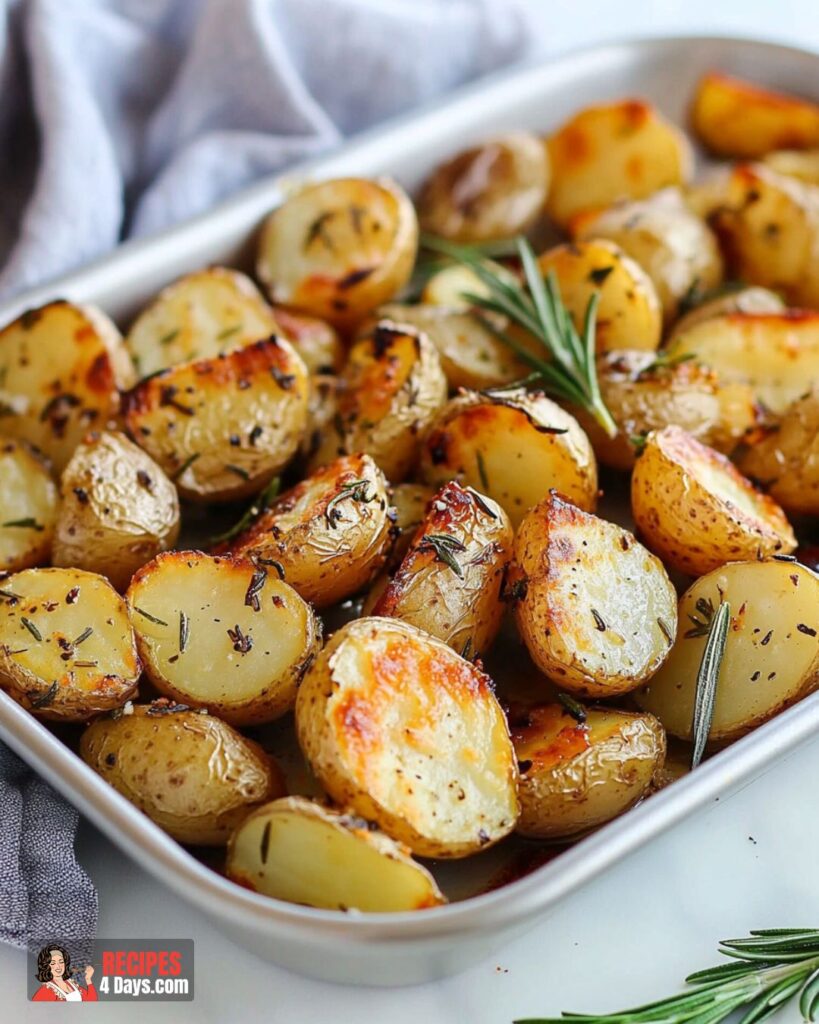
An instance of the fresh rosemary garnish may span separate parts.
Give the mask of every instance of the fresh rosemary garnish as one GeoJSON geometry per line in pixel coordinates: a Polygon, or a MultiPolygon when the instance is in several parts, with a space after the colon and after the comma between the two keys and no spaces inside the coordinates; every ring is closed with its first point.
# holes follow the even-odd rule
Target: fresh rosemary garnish
{"type": "Polygon", "coordinates": [[[585,723],[587,719],[587,713],[584,707],[568,694],[561,692],[557,694],[557,699],[564,709],[577,723],[581,725],[585,723]]]}
{"type": "Polygon", "coordinates": [[[617,435],[617,426],[601,397],[597,377],[595,335],[595,323],[599,294],[595,293],[587,305],[582,332],[578,332],[561,298],[556,276],[552,271],[544,278],[539,269],[535,255],[529,243],[523,237],[516,240],[517,254],[521,262],[525,283],[519,283],[505,274],[501,274],[467,247],[455,245],[443,239],[424,237],[423,245],[450,257],[471,268],[489,291],[488,297],[465,292],[464,298],[475,306],[504,317],[530,334],[542,344],[552,359],[548,360],[535,354],[505,331],[487,321],[488,328],[524,362],[538,372],[541,385],[555,397],[580,406],[591,414],[610,438],[617,435]]]}
{"type": "Polygon", "coordinates": [[[92,635],[94,627],[88,626],[71,642],[71,647],[77,647],[92,635]]]}
{"type": "Polygon", "coordinates": [[[696,358],[695,353],[687,352],[680,352],[676,353],[669,350],[659,352],[655,353],[654,359],[636,374],[637,380],[645,377],[664,369],[672,369],[696,358]]]}
{"type": "Polygon", "coordinates": [[[236,524],[221,534],[211,537],[208,542],[210,546],[229,541],[243,532],[272,502],[278,495],[280,491],[280,478],[275,477],[270,482],[253,500],[236,524]]]}
{"type": "Polygon", "coordinates": [[[711,728],[717,687],[731,619],[729,602],[722,602],[712,619],[697,676],[695,702],[692,725],[692,733],[693,747],[691,765],[692,769],[696,768],[701,762],[711,728]]]}
{"type": "Polygon", "coordinates": [[[688,639],[705,636],[709,634],[715,610],[712,602],[710,598],[699,598],[694,606],[702,619],[690,614],[687,616],[694,625],[684,634],[684,638],[688,639]]]}
{"type": "Polygon", "coordinates": [[[602,1015],[566,1013],[556,1018],[543,1017],[519,1019],[514,1024],[568,1024],[575,1021],[584,1024],[673,1024],[718,1024],[741,1007],[748,1007],[739,1024],[758,1024],[784,1007],[790,999],[799,996],[799,1009],[805,1021],[814,1022],[819,1014],[819,929],[763,929],[751,931],[748,938],[721,941],[718,951],[733,961],[693,973],[685,979],[693,987],[686,992],[627,1010],[602,1015]]]}
{"type": "Polygon", "coordinates": [[[44,526],[32,517],[27,517],[16,520],[7,521],[1,524],[3,528],[9,528],[13,527],[33,529],[38,532],[43,532],[44,526]]]}
{"type": "Polygon", "coordinates": [[[455,537],[444,534],[426,534],[419,544],[419,549],[428,548],[433,549],[436,559],[446,564],[459,578],[464,579],[464,570],[453,553],[466,551],[465,545],[455,537]]]}
{"type": "Polygon", "coordinates": [[[148,620],[156,624],[163,626],[168,626],[167,622],[153,615],[137,606],[133,606],[133,610],[148,620]]]}
{"type": "Polygon", "coordinates": [[[23,625],[37,641],[42,641],[42,636],[38,628],[31,620],[24,616],[22,616],[21,621],[23,625]]]}
{"type": "Polygon", "coordinates": [[[374,499],[374,495],[369,493],[369,481],[365,479],[359,479],[343,484],[337,494],[328,502],[325,512],[325,516],[328,524],[332,529],[336,529],[336,521],[340,518],[340,514],[336,507],[338,503],[347,499],[366,504],[374,499]]]}

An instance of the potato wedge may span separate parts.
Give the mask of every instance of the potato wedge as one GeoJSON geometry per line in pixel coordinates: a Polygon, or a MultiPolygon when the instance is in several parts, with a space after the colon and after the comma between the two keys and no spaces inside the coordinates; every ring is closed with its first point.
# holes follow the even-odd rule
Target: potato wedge
{"type": "Polygon", "coordinates": [[[728,75],[713,72],[703,76],[697,87],[691,113],[692,126],[699,139],[715,154],[738,158],[752,159],[781,148],[803,149],[819,145],[819,105],[790,95],[774,91],[728,75]]]}
{"type": "Polygon", "coordinates": [[[795,178],[810,185],[819,185],[819,147],[805,151],[792,149],[780,150],[767,154],[761,162],[779,174],[795,178]]]}
{"type": "Polygon", "coordinates": [[[443,904],[446,900],[429,871],[412,859],[408,849],[377,830],[366,819],[297,796],[280,799],[258,808],[241,823],[231,837],[228,847],[226,871],[228,877],[245,887],[288,902],[334,910],[372,912],[396,912],[417,910],[443,904]]]}
{"type": "Polygon", "coordinates": [[[319,609],[334,604],[364,588],[384,565],[391,546],[393,529],[385,477],[369,455],[359,454],[343,457],[318,470],[284,494],[260,514],[248,528],[225,546],[226,550],[249,557],[260,565],[273,565],[286,581],[307,601],[319,609]]]}
{"type": "Polygon", "coordinates": [[[180,363],[213,358],[278,333],[277,323],[271,308],[250,278],[239,272],[222,266],[212,266],[186,275],[166,287],[140,314],[128,332],[126,343],[140,376],[150,375],[180,363]]]}
{"type": "Polygon", "coordinates": [[[698,324],[725,314],[741,313],[746,314],[773,313],[783,313],[786,309],[785,304],[778,294],[768,289],[757,286],[750,286],[730,289],[711,298],[706,297],[675,322],[666,342],[667,347],[672,346],[677,338],[698,324]]]}
{"type": "Polygon", "coordinates": [[[124,419],[129,433],[175,482],[182,496],[193,501],[218,501],[239,499],[256,493],[293,458],[308,426],[308,375],[303,362],[286,340],[274,336],[217,358],[179,365],[141,382],[123,396],[124,419]]]}
{"type": "Polygon", "coordinates": [[[679,427],[671,426],[649,434],[631,475],[631,501],[634,520],[647,545],[669,565],[690,575],[702,575],[730,561],[789,553],[797,546],[793,531],[783,511],[772,498],[756,490],[725,456],[702,444],[679,427]]]}
{"type": "Polygon", "coordinates": [[[89,430],[103,428],[116,420],[119,410],[118,389],[129,387],[134,382],[134,370],[120,334],[113,322],[97,308],[72,304],[64,300],[57,300],[39,308],[27,311],[0,331],[0,428],[6,436],[27,441],[41,450],[51,461],[56,472],[61,472],[74,450],[89,430]]]}
{"type": "Polygon", "coordinates": [[[347,178],[311,184],[289,198],[269,216],[261,233],[256,272],[274,302],[320,317],[339,328],[350,328],[378,305],[391,299],[408,281],[415,261],[418,237],[417,217],[411,200],[397,184],[385,177],[374,180],[347,178]]]}
{"type": "Polygon", "coordinates": [[[427,506],[435,493],[435,489],[424,484],[402,483],[389,489],[389,501],[395,512],[394,525],[395,540],[393,548],[389,555],[388,564],[393,567],[398,565],[406,554],[414,537],[424,518],[427,506]]]}
{"type": "Polygon", "coordinates": [[[193,707],[204,708],[234,725],[247,725],[271,721],[292,709],[299,680],[321,644],[321,627],[308,604],[274,572],[241,557],[207,555],[196,551],[163,552],[136,573],[126,595],[131,612],[139,651],[147,676],[160,692],[193,707]]]}
{"type": "Polygon", "coordinates": [[[0,684],[13,698],[37,716],[52,720],[83,721],[94,715],[121,706],[135,691],[141,670],[134,634],[125,603],[106,579],[98,575],[73,568],[33,568],[5,577],[0,584],[0,684]]]}
{"type": "Polygon", "coordinates": [[[119,591],[125,590],[135,571],[160,552],[174,546],[180,526],[179,505],[176,490],[161,468],[143,451],[120,432],[104,431],[90,434],[76,450],[61,477],[60,490],[61,501],[54,539],[52,560],[54,565],[79,568],[106,576],[119,591]]]}
{"type": "Polygon", "coordinates": [[[274,312],[278,326],[303,360],[310,374],[334,374],[340,371],[346,359],[346,349],[338,332],[328,323],[318,318],[297,313],[283,307],[277,307],[274,312]]]}
{"type": "Polygon", "coordinates": [[[487,676],[440,641],[407,624],[393,619],[365,618],[351,622],[336,632],[308,671],[297,693],[296,724],[300,745],[318,779],[336,802],[350,807],[419,855],[450,858],[466,856],[498,841],[513,829],[518,816],[515,761],[506,721],[487,676]]]}
{"type": "Polygon", "coordinates": [[[546,704],[527,709],[520,722],[512,721],[512,736],[521,775],[519,790],[522,812],[516,831],[529,838],[556,840],[574,838],[606,823],[629,809],[649,792],[655,775],[662,769],[666,751],[665,731],[652,714],[637,714],[606,708],[577,708],[575,718],[562,704],[546,704]]]}
{"type": "Polygon", "coordinates": [[[581,510],[554,491],[524,517],[515,541],[515,563],[510,573],[507,594],[512,601],[518,629],[535,664],[562,688],[582,696],[607,698],[629,692],[644,683],[668,656],[676,624],[676,594],[661,562],[624,529],[581,510]]]}
{"type": "Polygon", "coordinates": [[[238,825],[257,806],[286,793],[282,776],[275,762],[254,743],[246,739],[220,719],[162,699],[147,705],[128,706],[122,714],[97,719],[85,730],[80,743],[80,756],[109,784],[178,841],[192,845],[224,845],[238,825]]]}
{"type": "Polygon", "coordinates": [[[58,492],[45,459],[34,449],[24,442],[0,436],[0,572],[13,572],[43,563],[49,559],[57,517],[58,492]]]}
{"type": "Polygon", "coordinates": [[[482,394],[472,392],[461,395],[450,401],[436,419],[423,444],[420,469],[423,479],[430,485],[441,486],[453,478],[498,502],[516,527],[527,511],[555,487],[583,508],[593,510],[597,497],[597,467],[589,440],[574,418],[541,393],[518,388],[482,394]]]}
{"type": "Polygon", "coordinates": [[[738,738],[816,688],[819,678],[819,577],[795,561],[769,560],[726,564],[695,581],[680,599],[678,633],[671,655],[646,688],[635,694],[639,705],[657,716],[671,735],[691,739],[697,675],[712,616],[722,600],[730,603],[731,621],[717,687],[713,718],[709,736],[712,741],[728,741],[738,738]]]}
{"type": "Polygon", "coordinates": [[[512,553],[513,531],[507,515],[496,502],[453,481],[442,487],[430,501],[424,518],[408,551],[372,610],[371,615],[400,619],[426,631],[469,659],[484,654],[493,641],[500,627],[504,609],[501,599],[505,570],[512,553]]]}
{"type": "Polygon", "coordinates": [[[693,159],[690,145],[684,135],[649,104],[640,100],[627,99],[608,104],[585,108],[562,125],[547,141],[552,170],[552,181],[547,201],[547,212],[558,225],[565,227],[573,216],[581,211],[605,207],[622,198],[641,199],[665,187],[684,183],[691,174],[693,159]]]}

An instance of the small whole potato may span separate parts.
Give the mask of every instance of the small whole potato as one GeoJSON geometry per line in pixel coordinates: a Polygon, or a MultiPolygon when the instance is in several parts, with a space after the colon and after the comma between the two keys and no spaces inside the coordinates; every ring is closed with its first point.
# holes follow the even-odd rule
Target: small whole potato
{"type": "Polygon", "coordinates": [[[258,745],[246,739],[220,719],[162,698],[147,705],[128,706],[118,714],[97,719],[82,733],[79,755],[109,784],[179,842],[194,845],[224,845],[235,829],[255,806],[285,794],[284,780],[275,762],[258,745]]]}
{"type": "Polygon", "coordinates": [[[49,559],[57,517],[58,493],[45,458],[26,442],[0,436],[0,571],[12,572],[41,564],[49,559]]]}

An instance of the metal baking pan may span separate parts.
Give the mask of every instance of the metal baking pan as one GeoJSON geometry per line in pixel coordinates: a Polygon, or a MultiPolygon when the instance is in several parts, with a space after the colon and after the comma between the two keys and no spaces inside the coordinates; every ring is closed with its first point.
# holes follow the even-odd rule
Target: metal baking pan
{"type": "MultiPolygon", "coordinates": [[[[487,887],[487,876],[515,878],[514,864],[488,860],[452,862],[443,869],[443,884],[455,900],[447,906],[410,914],[368,915],[321,911],[272,900],[236,886],[177,844],[103,781],[41,723],[0,692],[0,736],[113,841],[160,881],[194,903],[230,936],[258,954],[301,973],[337,982],[389,985],[423,982],[448,975],[483,957],[551,911],[560,902],[617,861],[717,798],[724,798],[819,732],[819,693],[812,696],[716,755],[694,772],[528,874],[499,887],[487,887]]],[[[412,190],[437,161],[463,145],[512,126],[546,132],[583,105],[629,95],[646,97],[681,125],[696,80],[705,70],[718,69],[799,94],[819,78],[819,55],[762,42],[714,38],[681,38],[623,42],[578,52],[545,64],[523,68],[461,91],[450,100],[361,136],[334,153],[253,187],[209,213],[158,236],[126,244],[111,257],[20,296],[0,307],[0,324],[27,308],[57,297],[97,303],[122,324],[174,277],[213,261],[248,267],[255,231],[263,217],[296,180],[337,176],[391,174],[412,190]]]]}

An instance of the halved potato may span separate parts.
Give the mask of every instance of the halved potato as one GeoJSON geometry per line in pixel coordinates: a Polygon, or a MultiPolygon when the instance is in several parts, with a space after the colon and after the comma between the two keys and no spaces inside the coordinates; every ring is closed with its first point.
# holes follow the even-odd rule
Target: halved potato
{"type": "Polygon", "coordinates": [[[197,551],[163,552],[137,572],[126,594],[146,675],[161,692],[192,707],[205,708],[236,726],[271,721],[292,709],[299,680],[320,646],[321,628],[309,605],[274,571],[240,557],[208,555],[197,551]]]}
{"type": "Polygon", "coordinates": [[[233,500],[256,493],[293,458],[308,425],[308,376],[304,364],[288,342],[275,336],[215,358],[175,366],[137,384],[123,396],[125,423],[131,436],[175,482],[182,496],[195,501],[233,500]]]}
{"type": "Polygon", "coordinates": [[[385,177],[374,180],[347,178],[311,184],[289,198],[267,218],[260,240],[256,274],[267,288],[274,303],[291,307],[322,318],[338,327],[349,328],[378,305],[389,300],[408,281],[415,261],[418,237],[417,219],[411,200],[397,184],[385,177]]]}
{"type": "Polygon", "coordinates": [[[634,689],[649,679],[669,653],[676,624],[676,594],[661,562],[624,529],[577,508],[554,491],[524,518],[515,541],[515,563],[509,577],[507,592],[513,603],[517,626],[534,662],[548,677],[570,692],[592,697],[614,697],[634,689]]]}
{"type": "Polygon", "coordinates": [[[319,608],[334,604],[363,588],[384,565],[392,540],[392,523],[385,477],[369,455],[358,454],[343,457],[318,470],[284,494],[260,514],[250,526],[225,546],[227,550],[249,557],[260,565],[272,565],[303,598],[319,608]]]}
{"type": "Polygon", "coordinates": [[[538,258],[538,265],[544,277],[551,271],[555,273],[563,302],[577,327],[581,331],[589,302],[595,293],[600,294],[595,325],[596,348],[598,353],[622,348],[656,350],[660,343],[662,331],[662,308],[652,280],[639,264],[612,241],[593,240],[566,244],[549,249],[538,258]]]}
{"type": "Polygon", "coordinates": [[[819,147],[805,151],[792,149],[780,150],[767,154],[762,162],[777,173],[791,177],[812,185],[819,185],[819,147]]]}
{"type": "Polygon", "coordinates": [[[369,614],[400,619],[428,632],[471,660],[484,654],[493,641],[500,627],[504,609],[501,599],[505,570],[512,553],[513,531],[507,515],[497,503],[453,481],[442,487],[430,501],[424,518],[405,556],[369,614]]]}
{"type": "Polygon", "coordinates": [[[549,185],[549,161],[545,146],[539,138],[526,132],[511,132],[461,152],[436,168],[422,186],[417,202],[420,225],[425,231],[459,242],[467,243],[512,237],[525,232],[535,223],[542,212],[549,185]]]}
{"type": "Polygon", "coordinates": [[[774,91],[722,73],[712,72],[704,76],[698,84],[691,113],[693,129],[701,141],[715,154],[740,158],[756,158],[777,149],[787,148],[800,149],[819,145],[819,105],[790,95],[774,91]]]}
{"type": "Polygon", "coordinates": [[[292,311],[283,307],[277,307],[274,311],[277,324],[304,362],[310,374],[334,374],[340,371],[346,358],[346,349],[338,333],[333,326],[321,319],[292,311]]]}
{"type": "Polygon", "coordinates": [[[62,299],[28,311],[0,331],[0,430],[7,436],[27,441],[41,450],[52,462],[56,473],[62,470],[76,447],[90,429],[104,428],[117,419],[119,408],[118,389],[129,387],[134,382],[134,370],[120,334],[113,322],[96,307],[75,305],[62,299]]]}
{"type": "Polygon", "coordinates": [[[453,478],[492,498],[502,506],[516,527],[527,511],[552,489],[557,488],[584,509],[594,509],[597,497],[597,467],[589,440],[574,418],[541,393],[518,388],[486,393],[465,393],[450,401],[437,417],[422,446],[421,473],[426,483],[439,487],[453,478]]]}
{"type": "Polygon", "coordinates": [[[306,674],[297,694],[296,724],[300,745],[318,779],[336,802],[377,823],[389,835],[423,857],[464,857],[500,840],[513,829],[518,816],[515,758],[505,718],[487,676],[476,666],[458,656],[442,642],[405,623],[393,619],[363,618],[349,623],[336,632],[306,674]]]}
{"type": "MultiPolygon", "coordinates": [[[[464,312],[471,310],[470,302],[463,296],[470,294],[485,297],[490,295],[489,288],[475,271],[470,267],[457,262],[440,269],[428,279],[422,292],[421,300],[424,305],[443,307],[464,312]]],[[[487,261],[494,271],[503,275],[507,273],[511,282],[516,278],[512,273],[493,261],[487,261]]]]}
{"type": "Polygon", "coordinates": [[[286,791],[279,767],[258,745],[245,738],[220,719],[161,698],[147,705],[126,706],[121,713],[98,719],[85,730],[79,746],[82,759],[120,793],[178,841],[193,845],[223,845],[250,811],[262,803],[283,795],[286,791]]]}
{"type": "Polygon", "coordinates": [[[252,280],[240,272],[220,266],[211,266],[181,277],[162,290],[131,326],[125,341],[141,376],[150,375],[179,363],[212,358],[266,338],[277,332],[277,324],[272,310],[252,280]]]}
{"type": "Polygon", "coordinates": [[[323,806],[302,796],[282,798],[258,808],[241,823],[231,837],[228,847],[226,869],[227,877],[245,887],[272,897],[299,904],[334,910],[372,912],[397,912],[422,909],[447,902],[427,869],[413,860],[408,849],[373,827],[372,823],[355,815],[323,806]]]}
{"type": "Polygon", "coordinates": [[[519,722],[512,720],[512,736],[521,776],[519,790],[522,814],[516,831],[530,838],[554,840],[576,837],[611,820],[630,808],[649,792],[655,775],[662,769],[666,751],[665,731],[652,714],[637,714],[606,708],[577,708],[574,716],[562,704],[546,704],[527,709],[519,722]]]}
{"type": "Polygon", "coordinates": [[[676,321],[666,343],[667,348],[671,346],[677,338],[699,323],[727,314],[739,313],[748,314],[771,313],[783,313],[787,307],[778,294],[768,289],[757,286],[740,287],[730,288],[723,293],[710,298],[706,297],[676,321]]]}
{"type": "Polygon", "coordinates": [[[685,136],[653,107],[642,100],[626,99],[613,103],[585,108],[565,123],[547,140],[552,169],[552,181],[547,202],[547,212],[558,225],[564,227],[577,212],[604,207],[624,197],[639,199],[667,186],[681,184],[690,176],[693,164],[691,148],[685,136]]]}
{"type": "Polygon", "coordinates": [[[395,542],[388,560],[389,565],[396,566],[401,562],[425,516],[427,505],[435,493],[435,489],[424,484],[405,483],[389,488],[389,498],[395,514],[394,523],[395,542]]]}
{"type": "Polygon", "coordinates": [[[75,568],[31,568],[0,580],[0,684],[12,697],[37,716],[55,720],[83,721],[96,714],[119,707],[135,692],[141,669],[134,635],[125,602],[104,577],[75,568]]]}
{"type": "Polygon", "coordinates": [[[325,451],[325,462],[334,457],[344,454],[343,447],[338,440],[339,435],[336,426],[338,419],[338,396],[341,384],[338,377],[326,374],[311,374],[309,380],[307,424],[299,449],[299,462],[307,463],[320,450],[325,451]],[[342,450],[332,451],[334,439],[337,447],[342,450]]]}
{"type": "Polygon", "coordinates": [[[57,516],[58,492],[45,459],[34,449],[23,441],[0,437],[0,571],[12,572],[33,566],[48,560],[57,516]]]}
{"type": "Polygon", "coordinates": [[[160,552],[173,546],[178,536],[180,523],[179,506],[176,490],[161,468],[145,453],[120,432],[104,431],[90,434],[77,449],[62,474],[60,486],[61,501],[54,540],[52,562],[58,566],[72,566],[105,575],[118,590],[124,590],[135,571],[160,552]]]}
{"type": "Polygon", "coordinates": [[[670,426],[649,435],[634,468],[631,483],[632,512],[637,526],[646,543],[669,565],[691,575],[701,575],[731,561],[793,551],[797,544],[793,531],[782,509],[768,496],[756,490],[725,456],[702,444],[679,427],[670,426]]]}
{"type": "Polygon", "coordinates": [[[671,735],[691,739],[697,676],[713,615],[723,600],[730,604],[731,621],[717,685],[710,739],[717,742],[736,739],[815,689],[819,680],[819,577],[795,561],[774,559],[726,564],[695,581],[680,599],[678,632],[672,654],[646,688],[635,695],[641,707],[657,715],[671,735]]]}

